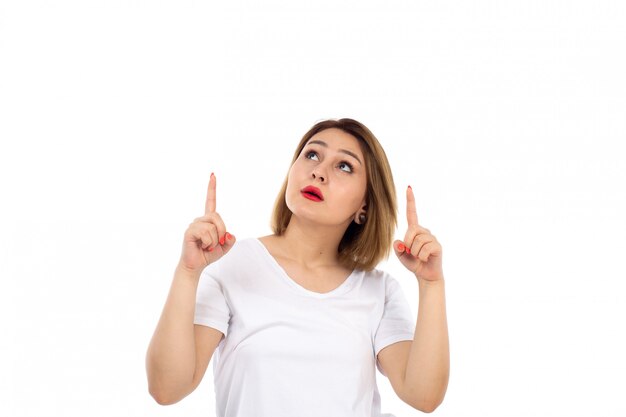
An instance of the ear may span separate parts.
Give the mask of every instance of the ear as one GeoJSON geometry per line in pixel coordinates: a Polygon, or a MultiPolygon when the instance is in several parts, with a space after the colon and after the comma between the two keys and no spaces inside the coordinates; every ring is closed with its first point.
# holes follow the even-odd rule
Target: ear
{"type": "Polygon", "coordinates": [[[357,212],[356,211],[354,218],[354,222],[358,224],[361,224],[361,222],[359,218],[361,215],[365,215],[367,218],[367,205],[364,200],[361,207],[357,212]]]}

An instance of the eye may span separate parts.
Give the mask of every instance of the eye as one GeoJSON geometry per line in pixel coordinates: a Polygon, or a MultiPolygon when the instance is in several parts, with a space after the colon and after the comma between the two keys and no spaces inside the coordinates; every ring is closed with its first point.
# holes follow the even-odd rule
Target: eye
{"type": "MultiPolygon", "coordinates": [[[[345,170],[343,169],[341,170],[348,173],[352,173],[353,171],[353,165],[346,161],[342,161],[338,166],[346,166],[350,169],[349,170],[345,170]]],[[[305,158],[310,159],[312,159],[308,157],[312,154],[318,157],[317,152],[313,151],[309,151],[305,154],[305,158]]]]}
{"type": "Polygon", "coordinates": [[[313,154],[317,155],[317,153],[313,151],[310,151],[306,153],[305,158],[310,159],[309,156],[311,154],[313,154]]]}
{"type": "Polygon", "coordinates": [[[348,167],[349,167],[350,170],[348,171],[344,171],[346,172],[350,172],[350,174],[353,170],[353,168],[351,164],[345,161],[343,161],[339,164],[342,165],[344,165],[348,167]]]}

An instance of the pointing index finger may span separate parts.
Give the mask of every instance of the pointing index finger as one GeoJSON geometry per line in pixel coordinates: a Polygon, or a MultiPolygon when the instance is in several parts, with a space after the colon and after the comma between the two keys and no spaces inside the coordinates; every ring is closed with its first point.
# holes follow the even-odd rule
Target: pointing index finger
{"type": "Polygon", "coordinates": [[[417,217],[415,201],[412,189],[410,184],[407,189],[407,204],[406,208],[407,220],[408,226],[418,226],[418,217],[417,217]]]}
{"type": "Polygon", "coordinates": [[[210,179],[207,191],[205,206],[205,214],[211,213],[215,212],[216,208],[216,179],[214,173],[211,173],[210,179]]]}

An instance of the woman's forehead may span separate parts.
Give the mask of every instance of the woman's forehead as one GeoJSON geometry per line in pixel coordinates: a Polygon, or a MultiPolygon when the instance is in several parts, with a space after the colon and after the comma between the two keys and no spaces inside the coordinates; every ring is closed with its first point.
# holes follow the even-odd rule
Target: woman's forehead
{"type": "Polygon", "coordinates": [[[309,139],[305,145],[316,144],[326,148],[333,149],[340,151],[347,151],[357,155],[362,156],[362,151],[358,139],[352,135],[339,129],[334,128],[331,128],[318,132],[309,139]]]}

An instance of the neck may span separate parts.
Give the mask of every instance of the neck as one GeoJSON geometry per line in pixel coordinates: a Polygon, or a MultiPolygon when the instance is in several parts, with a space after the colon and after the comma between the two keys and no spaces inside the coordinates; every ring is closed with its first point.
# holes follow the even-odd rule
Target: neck
{"type": "Polygon", "coordinates": [[[285,231],[282,236],[277,236],[277,240],[281,241],[283,250],[288,257],[299,264],[308,268],[325,267],[334,267],[338,265],[338,257],[337,253],[339,244],[351,220],[348,220],[345,224],[328,226],[310,222],[304,222],[293,215],[285,231]]]}

